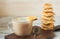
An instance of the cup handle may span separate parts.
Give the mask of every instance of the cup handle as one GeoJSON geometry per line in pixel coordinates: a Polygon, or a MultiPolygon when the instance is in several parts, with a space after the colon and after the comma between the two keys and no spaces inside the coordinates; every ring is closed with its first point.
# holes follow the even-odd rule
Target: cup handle
{"type": "Polygon", "coordinates": [[[10,32],[13,32],[12,27],[12,22],[8,22],[8,28],[10,32]]]}

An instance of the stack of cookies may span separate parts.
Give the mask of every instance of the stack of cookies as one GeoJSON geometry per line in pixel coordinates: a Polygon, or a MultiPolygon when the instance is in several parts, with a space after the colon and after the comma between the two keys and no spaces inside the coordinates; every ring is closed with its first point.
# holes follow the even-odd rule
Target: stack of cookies
{"type": "Polygon", "coordinates": [[[45,30],[53,30],[54,28],[54,21],[55,23],[54,17],[55,13],[53,11],[52,4],[47,3],[44,5],[44,9],[42,15],[43,15],[41,19],[42,23],[42,27],[41,28],[45,30]]]}

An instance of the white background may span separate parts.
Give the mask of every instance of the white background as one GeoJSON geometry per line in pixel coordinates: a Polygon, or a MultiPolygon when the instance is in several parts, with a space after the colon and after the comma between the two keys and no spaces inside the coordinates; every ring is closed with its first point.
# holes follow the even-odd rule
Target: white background
{"type": "Polygon", "coordinates": [[[60,0],[0,0],[0,16],[32,16],[32,15],[36,16],[40,16],[42,14],[43,6],[45,3],[51,3],[53,5],[54,11],[57,17],[58,16],[60,15],[60,0]]]}

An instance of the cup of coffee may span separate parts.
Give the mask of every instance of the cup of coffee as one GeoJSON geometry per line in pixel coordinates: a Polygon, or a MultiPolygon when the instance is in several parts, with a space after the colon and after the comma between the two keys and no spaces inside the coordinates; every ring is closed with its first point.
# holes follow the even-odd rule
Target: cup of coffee
{"type": "Polygon", "coordinates": [[[12,20],[13,30],[14,33],[19,36],[23,36],[30,35],[32,31],[32,22],[27,20],[26,18],[16,18],[12,20]]]}

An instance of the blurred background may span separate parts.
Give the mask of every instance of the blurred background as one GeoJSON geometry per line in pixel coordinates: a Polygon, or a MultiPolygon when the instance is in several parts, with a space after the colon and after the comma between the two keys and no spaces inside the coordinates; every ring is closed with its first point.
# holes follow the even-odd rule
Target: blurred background
{"type": "MultiPolygon", "coordinates": [[[[4,36],[8,34],[12,33],[10,27],[7,26],[12,26],[11,23],[11,19],[15,18],[16,17],[22,17],[33,16],[37,16],[38,18],[38,20],[34,22],[33,21],[33,25],[37,25],[40,26],[41,22],[40,21],[41,13],[42,15],[43,5],[46,3],[50,3],[54,6],[52,6],[54,10],[55,15],[56,13],[55,18],[55,26],[60,25],[60,0],[0,0],[0,39],[4,39],[4,36]]],[[[56,34],[59,35],[60,35],[60,34],[56,34]]],[[[59,31],[59,33],[60,33],[60,32],[59,31]]]]}

